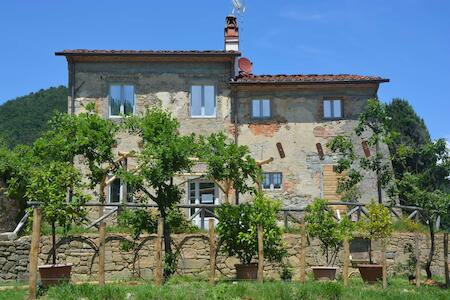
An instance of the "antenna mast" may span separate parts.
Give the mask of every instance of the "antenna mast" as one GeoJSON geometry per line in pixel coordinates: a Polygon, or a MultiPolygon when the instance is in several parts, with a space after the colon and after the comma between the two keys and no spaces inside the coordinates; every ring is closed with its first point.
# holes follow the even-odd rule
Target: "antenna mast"
{"type": "Polygon", "coordinates": [[[246,7],[245,0],[231,0],[232,6],[233,4],[232,15],[233,15],[237,18],[241,33],[240,39],[241,49],[243,44],[244,38],[243,40],[244,26],[244,14],[246,11],[246,7]]]}

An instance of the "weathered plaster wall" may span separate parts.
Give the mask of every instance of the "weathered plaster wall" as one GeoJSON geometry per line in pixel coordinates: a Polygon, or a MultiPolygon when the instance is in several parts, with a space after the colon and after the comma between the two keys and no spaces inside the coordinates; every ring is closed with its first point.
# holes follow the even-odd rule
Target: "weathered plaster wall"
{"type": "MultiPolygon", "coordinates": [[[[264,171],[283,172],[283,189],[268,193],[282,200],[285,206],[307,205],[314,198],[323,196],[323,165],[336,163],[337,158],[326,149],[326,143],[336,135],[350,132],[355,126],[358,116],[368,99],[376,96],[378,84],[290,86],[274,86],[236,87],[238,103],[238,143],[248,145],[256,159],[276,158],[273,162],[263,167],[264,171]],[[272,100],[273,119],[265,121],[255,121],[250,118],[251,99],[266,98],[272,100]],[[342,99],[344,116],[342,120],[323,120],[323,102],[324,98],[342,99]],[[325,153],[325,159],[320,161],[316,148],[316,143],[321,143],[325,153]],[[276,147],[277,141],[282,144],[286,157],[281,160],[276,147]]],[[[182,134],[207,134],[224,130],[232,139],[234,134],[234,124],[232,90],[229,82],[231,75],[231,64],[221,62],[129,62],[125,63],[97,62],[76,63],[77,95],[75,109],[76,113],[83,111],[83,104],[95,103],[99,114],[108,118],[108,86],[113,83],[126,83],[135,85],[136,113],[141,115],[150,106],[161,106],[170,111],[180,121],[182,134]],[[213,118],[190,118],[190,88],[192,84],[213,84],[216,88],[217,116],[213,118]]],[[[360,187],[362,203],[376,198],[376,183],[374,174],[367,173],[360,187]]],[[[138,139],[122,132],[119,136],[117,148],[113,152],[122,151],[138,150],[138,139]]],[[[360,137],[353,137],[354,145],[358,152],[362,153],[361,141],[360,137]]],[[[250,197],[244,194],[240,201],[247,201],[250,197]]],[[[133,168],[134,162],[130,159],[128,167],[133,168]]],[[[219,198],[225,199],[220,191],[219,198]]],[[[387,154],[387,147],[382,148],[387,154]]]]}
{"type": "MultiPolygon", "coordinates": [[[[136,115],[145,113],[146,109],[155,106],[160,106],[169,111],[180,121],[180,134],[188,134],[193,133],[206,135],[215,132],[223,131],[227,133],[231,123],[231,103],[230,96],[231,92],[229,84],[231,68],[230,63],[220,62],[198,62],[194,63],[184,62],[147,62],[105,63],[76,63],[76,82],[79,87],[76,94],[75,113],[84,112],[84,106],[89,103],[95,103],[97,112],[106,118],[108,117],[108,85],[116,83],[133,84],[135,88],[136,115]],[[206,84],[215,86],[216,94],[216,117],[208,118],[191,118],[190,113],[190,89],[193,84],[206,84]]],[[[118,135],[118,144],[113,152],[139,150],[139,139],[124,132],[118,135]]],[[[129,159],[129,168],[132,169],[136,164],[133,159],[129,159]]]]}
{"type": "MultiPolygon", "coordinates": [[[[286,206],[307,204],[314,198],[323,196],[323,165],[336,164],[338,158],[327,149],[326,145],[331,139],[340,134],[350,133],[357,123],[358,116],[368,99],[376,96],[377,87],[373,85],[359,87],[342,85],[334,87],[317,87],[313,86],[284,88],[277,87],[267,88],[261,87],[242,90],[238,91],[239,131],[238,143],[248,145],[255,158],[260,159],[274,158],[273,162],[263,166],[263,170],[269,172],[283,172],[283,186],[281,190],[267,192],[275,197],[281,198],[286,206]],[[272,118],[261,121],[251,119],[251,99],[270,99],[272,103],[272,118]],[[341,99],[343,104],[343,120],[324,120],[323,115],[323,99],[341,99]],[[326,157],[321,161],[317,152],[316,143],[321,143],[326,157]],[[280,142],[287,157],[281,158],[275,145],[280,142]]],[[[367,202],[376,197],[376,183],[374,174],[366,174],[365,179],[361,184],[362,202],[367,202]]],[[[362,155],[361,138],[354,136],[353,141],[356,151],[362,155]]]]}
{"type": "MultiPolygon", "coordinates": [[[[137,253],[132,251],[121,251],[120,246],[120,240],[128,237],[121,235],[112,235],[108,234],[106,242],[106,279],[126,279],[138,276],[145,278],[152,278],[155,264],[154,255],[154,235],[145,236],[140,240],[141,248],[137,253]]],[[[97,235],[91,235],[77,236],[60,243],[57,253],[59,262],[74,263],[72,277],[74,281],[98,280],[98,264],[97,235]]],[[[209,271],[209,242],[206,234],[190,234],[188,235],[173,235],[174,244],[180,255],[177,272],[179,274],[202,276],[206,277],[209,271]]],[[[0,241],[0,280],[26,280],[28,275],[28,267],[30,243],[30,237],[26,236],[14,241],[0,241]]],[[[389,272],[392,273],[407,261],[408,256],[404,252],[404,248],[407,243],[414,245],[414,235],[407,233],[397,233],[388,241],[386,254],[389,272]]],[[[295,279],[299,279],[300,247],[300,236],[295,234],[284,234],[284,241],[288,250],[288,256],[287,261],[291,264],[295,279]]],[[[311,266],[324,265],[324,259],[317,240],[312,240],[306,251],[307,270],[309,271],[311,266]]],[[[223,255],[218,255],[217,260],[218,275],[230,278],[234,276],[234,264],[238,263],[237,258],[228,258],[223,255]]],[[[436,238],[437,243],[436,254],[432,266],[433,273],[442,276],[444,268],[442,235],[438,234],[436,238]]],[[[44,237],[41,242],[40,249],[40,264],[48,263],[51,259],[51,237],[44,237]]],[[[279,278],[280,265],[265,262],[265,277],[279,278]]],[[[429,243],[426,236],[421,236],[421,261],[424,262],[429,248],[429,243]]],[[[373,252],[374,262],[380,261],[379,243],[374,243],[373,252]]],[[[337,266],[342,267],[342,251],[338,257],[337,266]]]]}

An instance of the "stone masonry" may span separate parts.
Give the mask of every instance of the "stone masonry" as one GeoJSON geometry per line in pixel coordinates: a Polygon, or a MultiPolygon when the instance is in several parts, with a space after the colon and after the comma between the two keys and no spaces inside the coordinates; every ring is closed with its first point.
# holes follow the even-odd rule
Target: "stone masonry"
{"type": "MultiPolygon", "coordinates": [[[[126,239],[130,240],[129,236],[108,234],[106,241],[106,276],[108,280],[130,279],[140,277],[147,279],[152,279],[155,264],[154,255],[154,235],[143,236],[140,240],[137,252],[121,250],[120,241],[126,239]]],[[[97,235],[93,234],[78,236],[58,237],[58,247],[57,254],[59,263],[73,263],[72,278],[75,282],[94,281],[98,279],[98,246],[97,235]]],[[[179,254],[177,274],[207,277],[209,270],[209,242],[206,234],[179,234],[173,236],[174,247],[179,254]]],[[[13,281],[27,280],[30,243],[30,236],[25,236],[15,241],[0,241],[0,281],[13,281]]],[[[407,243],[414,245],[414,234],[408,233],[395,233],[390,239],[387,245],[387,254],[388,270],[391,274],[407,261],[408,257],[404,252],[404,248],[407,243]]],[[[293,269],[294,279],[299,279],[300,247],[300,234],[285,234],[283,238],[288,250],[287,260],[293,269]]],[[[234,264],[239,263],[236,258],[229,258],[219,253],[217,260],[217,275],[226,278],[234,278],[234,264]]],[[[307,272],[311,266],[324,265],[324,259],[317,240],[312,240],[306,250],[307,272]]],[[[444,268],[442,235],[438,234],[436,238],[437,245],[435,257],[432,266],[433,273],[442,276],[444,268]]],[[[51,237],[46,236],[41,239],[40,254],[40,265],[48,263],[51,259],[51,237]]],[[[265,269],[265,277],[279,278],[280,265],[266,262],[265,269]]],[[[429,243],[427,237],[423,235],[421,239],[421,261],[424,262],[429,248],[429,243]]],[[[375,242],[373,246],[373,256],[376,263],[379,258],[379,243],[375,242]]],[[[342,267],[342,252],[338,255],[337,266],[342,267]]]]}

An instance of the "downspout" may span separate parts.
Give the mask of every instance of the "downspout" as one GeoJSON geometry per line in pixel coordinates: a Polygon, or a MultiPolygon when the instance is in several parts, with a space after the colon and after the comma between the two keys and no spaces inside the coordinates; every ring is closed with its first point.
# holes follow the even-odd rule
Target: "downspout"
{"type": "Polygon", "coordinates": [[[69,83],[71,90],[71,101],[70,114],[73,115],[75,114],[75,64],[72,59],[70,59],[69,64],[70,68],[69,83]]]}
{"type": "MultiPolygon", "coordinates": [[[[238,144],[238,135],[239,137],[238,128],[238,105],[237,92],[236,87],[232,84],[230,85],[231,91],[231,98],[233,110],[232,111],[233,118],[234,132],[234,141],[237,146],[238,144]]],[[[232,82],[235,79],[236,75],[236,59],[232,62],[231,78],[232,82]]],[[[235,201],[236,205],[239,205],[239,192],[235,190],[235,201]]]]}

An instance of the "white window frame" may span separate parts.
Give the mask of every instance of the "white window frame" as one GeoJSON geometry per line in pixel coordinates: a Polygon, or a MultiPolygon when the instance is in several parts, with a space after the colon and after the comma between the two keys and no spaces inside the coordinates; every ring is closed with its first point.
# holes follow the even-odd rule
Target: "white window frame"
{"type": "MultiPolygon", "coordinates": [[[[217,184],[216,184],[212,181],[204,179],[191,179],[187,181],[186,193],[187,197],[186,201],[189,206],[191,204],[190,200],[190,191],[191,193],[190,187],[191,183],[194,183],[195,185],[194,189],[195,193],[195,205],[200,205],[200,183],[213,183],[214,185],[214,205],[220,205],[219,190],[217,184]]],[[[196,226],[200,227],[201,223],[201,217],[199,213],[192,221],[196,226]]],[[[205,217],[205,223],[204,225],[206,230],[208,227],[208,223],[209,217],[205,217]]],[[[190,208],[189,207],[188,212],[189,218],[193,215],[190,208]]],[[[200,210],[196,208],[195,210],[194,208],[194,214],[200,210]]],[[[219,223],[218,222],[215,218],[211,218],[215,220],[215,224],[219,223]]]]}
{"type": "Polygon", "coordinates": [[[135,115],[136,109],[136,88],[134,84],[122,83],[110,83],[108,86],[108,117],[112,119],[120,119],[127,116],[128,115],[124,115],[124,100],[123,102],[124,94],[124,86],[133,86],[133,111],[131,115],[135,115]],[[119,115],[112,115],[111,110],[111,101],[110,92],[111,86],[120,86],[121,92],[121,98],[120,111],[119,115]]]}
{"type": "Polygon", "coordinates": [[[217,90],[215,85],[211,84],[192,84],[190,90],[190,117],[193,118],[216,118],[217,116],[217,90]],[[214,113],[211,115],[205,115],[206,108],[205,103],[204,90],[206,86],[208,86],[213,87],[214,91],[214,113]],[[192,90],[194,86],[200,86],[201,88],[201,105],[200,109],[202,114],[200,115],[193,115],[192,102],[192,94],[193,96],[192,90]]]}
{"type": "Polygon", "coordinates": [[[108,203],[111,204],[131,203],[134,203],[135,200],[133,196],[131,200],[129,203],[126,198],[124,202],[123,195],[123,190],[125,183],[121,179],[117,178],[114,180],[108,186],[108,203]],[[113,182],[117,180],[119,180],[120,184],[120,190],[119,194],[120,194],[119,198],[119,202],[111,202],[112,198],[112,190],[111,192],[113,182]]]}
{"type": "Polygon", "coordinates": [[[322,106],[323,104],[323,118],[328,120],[337,119],[342,119],[343,117],[343,103],[342,99],[336,98],[329,98],[331,99],[326,98],[328,99],[323,99],[322,106]],[[334,102],[339,102],[340,110],[340,116],[335,116],[334,107],[334,102]],[[328,102],[330,103],[330,112],[331,116],[329,117],[325,116],[325,103],[328,102]]]}
{"type": "Polygon", "coordinates": [[[263,99],[252,99],[250,105],[250,113],[251,119],[256,120],[266,120],[272,118],[272,110],[273,112],[272,100],[267,98],[263,99]],[[263,101],[269,101],[269,116],[263,116],[263,101]],[[260,116],[254,116],[253,103],[257,101],[258,103],[259,101],[259,110],[260,116]]]}
{"type": "Polygon", "coordinates": [[[262,188],[263,190],[272,191],[279,191],[283,189],[283,173],[281,172],[263,172],[263,180],[261,183],[262,188]],[[273,179],[273,175],[275,174],[279,174],[280,176],[280,186],[279,188],[275,188],[274,186],[273,179]],[[264,185],[264,175],[266,174],[270,175],[269,176],[270,187],[269,188],[265,188],[264,185]],[[272,177],[272,181],[271,179],[272,177]]]}

